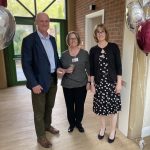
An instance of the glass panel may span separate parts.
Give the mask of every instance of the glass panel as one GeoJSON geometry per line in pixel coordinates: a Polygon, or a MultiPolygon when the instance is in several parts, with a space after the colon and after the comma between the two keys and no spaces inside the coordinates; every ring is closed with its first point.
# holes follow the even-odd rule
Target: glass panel
{"type": "MultiPolygon", "coordinates": [[[[46,10],[46,14],[47,12],[50,18],[64,19],[66,18],[65,13],[65,0],[57,0],[46,10]]],[[[31,17],[33,16],[22,6],[15,0],[9,0],[8,3],[8,7],[7,7],[14,16],[31,17]]],[[[40,12],[44,10],[47,6],[53,2],[53,0],[36,0],[37,10],[37,12],[40,12]]],[[[34,0],[21,0],[19,1],[28,8],[33,15],[35,15],[35,10],[34,6],[35,8],[34,0]]]]}
{"type": "MultiPolygon", "coordinates": [[[[8,6],[7,7],[13,15],[14,16],[30,17],[32,17],[32,15],[23,7],[15,0],[10,0],[6,3],[8,3],[8,6]]],[[[34,1],[32,0],[20,0],[21,3],[22,1],[24,5],[34,14],[34,1]]]]}
{"type": "Polygon", "coordinates": [[[50,34],[56,38],[57,47],[58,51],[58,55],[61,56],[61,47],[60,34],[60,23],[56,23],[52,22],[50,23],[50,27],[48,31],[49,33],[50,34]]]}
{"type": "Polygon", "coordinates": [[[57,0],[45,11],[49,16],[50,18],[65,19],[66,18],[65,13],[66,8],[65,7],[65,0],[57,0]]]}
{"type": "Polygon", "coordinates": [[[14,55],[21,55],[21,46],[23,38],[33,32],[33,26],[31,25],[16,25],[16,30],[13,42],[14,42],[14,55]]]}
{"type": "Polygon", "coordinates": [[[16,59],[15,61],[16,67],[17,81],[25,81],[26,79],[23,72],[21,64],[21,60],[20,59],[16,59]]]}

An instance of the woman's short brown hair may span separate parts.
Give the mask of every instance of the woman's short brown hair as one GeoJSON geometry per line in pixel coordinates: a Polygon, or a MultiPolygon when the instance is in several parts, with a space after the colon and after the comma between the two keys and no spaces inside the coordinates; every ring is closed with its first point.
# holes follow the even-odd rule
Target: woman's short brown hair
{"type": "Polygon", "coordinates": [[[74,34],[76,37],[78,42],[78,46],[79,46],[81,42],[79,34],[75,31],[71,31],[67,34],[66,39],[66,43],[69,47],[70,46],[69,43],[69,39],[71,34],[74,34]]]}
{"type": "Polygon", "coordinates": [[[95,40],[95,42],[97,42],[98,44],[97,33],[98,29],[100,28],[104,30],[106,35],[105,40],[108,41],[109,39],[109,34],[105,26],[103,25],[105,24],[97,24],[94,29],[93,36],[95,40]]]}

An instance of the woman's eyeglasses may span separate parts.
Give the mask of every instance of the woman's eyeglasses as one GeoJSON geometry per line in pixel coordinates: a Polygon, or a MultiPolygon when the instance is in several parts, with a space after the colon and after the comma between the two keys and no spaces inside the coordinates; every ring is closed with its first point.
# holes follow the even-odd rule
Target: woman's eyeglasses
{"type": "Polygon", "coordinates": [[[77,40],[77,38],[69,38],[69,40],[77,40]]]}
{"type": "Polygon", "coordinates": [[[97,31],[98,34],[104,34],[106,32],[104,31],[97,31]]]}

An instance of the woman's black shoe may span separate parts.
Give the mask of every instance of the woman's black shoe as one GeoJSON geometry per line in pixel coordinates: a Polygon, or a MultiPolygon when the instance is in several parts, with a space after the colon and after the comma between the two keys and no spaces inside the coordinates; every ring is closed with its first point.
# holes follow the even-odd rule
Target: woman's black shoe
{"type": "MultiPolygon", "coordinates": [[[[104,130],[104,135],[100,135],[100,132],[98,135],[98,139],[101,140],[104,138],[105,132],[104,130]]],[[[106,130],[106,129],[105,128],[105,130],[106,130]]]]}
{"type": "Polygon", "coordinates": [[[74,129],[75,128],[70,126],[68,129],[69,134],[71,131],[72,133],[74,129]]]}
{"type": "Polygon", "coordinates": [[[108,143],[113,143],[115,140],[116,131],[113,139],[110,139],[108,136],[108,143]]]}
{"type": "Polygon", "coordinates": [[[104,135],[102,135],[98,134],[98,139],[100,140],[104,138],[104,135]]]}
{"type": "Polygon", "coordinates": [[[82,125],[78,126],[75,126],[78,128],[79,132],[84,132],[84,127],[83,129],[82,125]]]}
{"type": "Polygon", "coordinates": [[[113,143],[115,139],[115,136],[114,139],[110,139],[108,136],[108,143],[113,143]]]}

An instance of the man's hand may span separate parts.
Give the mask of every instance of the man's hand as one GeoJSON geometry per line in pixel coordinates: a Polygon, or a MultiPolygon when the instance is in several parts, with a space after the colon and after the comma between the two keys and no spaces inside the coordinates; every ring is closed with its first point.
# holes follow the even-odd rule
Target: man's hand
{"type": "Polygon", "coordinates": [[[34,87],[33,86],[32,90],[34,94],[40,94],[42,92],[43,88],[42,89],[41,85],[38,85],[34,87]]]}
{"type": "Polygon", "coordinates": [[[57,71],[57,75],[60,79],[61,78],[63,77],[65,73],[65,69],[62,68],[58,68],[57,71]]]}

